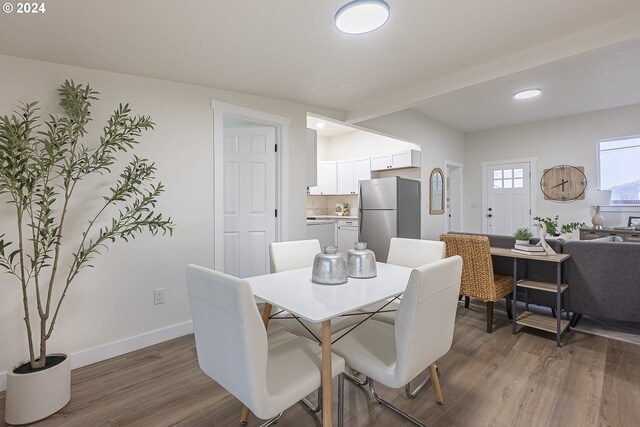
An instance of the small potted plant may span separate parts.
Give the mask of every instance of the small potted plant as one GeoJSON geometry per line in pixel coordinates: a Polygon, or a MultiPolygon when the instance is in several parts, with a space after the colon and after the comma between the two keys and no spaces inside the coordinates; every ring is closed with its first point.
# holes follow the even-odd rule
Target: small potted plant
{"type": "Polygon", "coordinates": [[[5,405],[5,421],[9,424],[27,424],[43,419],[61,409],[70,400],[70,366],[68,354],[47,352],[47,343],[52,335],[68,290],[83,269],[93,266],[95,259],[116,241],[127,241],[142,233],[161,234],[173,232],[172,220],[155,211],[158,198],[163,191],[163,185],[155,180],[155,164],[133,155],[117,176],[112,176],[112,169],[122,166],[116,162],[121,155],[133,149],[144,131],[152,129],[154,124],[149,116],[132,116],[128,104],[121,104],[109,117],[98,138],[92,143],[87,141],[87,126],[91,120],[91,104],[98,94],[87,85],[79,85],[66,80],[59,90],[61,114],[51,114],[44,121],[38,116],[37,102],[22,104],[13,115],[0,117],[0,202],[11,204],[13,217],[2,218],[0,234],[0,270],[13,278],[21,290],[21,298],[14,301],[24,317],[28,358],[8,371],[5,405]],[[95,190],[98,207],[87,219],[75,240],[68,238],[69,228],[65,221],[71,211],[84,213],[91,203],[75,204],[70,203],[83,180],[92,182],[95,175],[102,175],[102,181],[108,183],[101,196],[99,188],[95,190]]]}
{"type": "Polygon", "coordinates": [[[514,236],[516,238],[516,242],[515,243],[519,245],[527,245],[529,244],[529,240],[533,237],[533,235],[530,229],[526,228],[520,228],[515,231],[514,236]]]}

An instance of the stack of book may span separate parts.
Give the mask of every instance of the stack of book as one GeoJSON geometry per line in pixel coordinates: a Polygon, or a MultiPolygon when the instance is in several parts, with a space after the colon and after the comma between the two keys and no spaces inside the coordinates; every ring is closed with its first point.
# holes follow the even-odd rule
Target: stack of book
{"type": "Polygon", "coordinates": [[[535,255],[546,256],[547,254],[545,250],[542,246],[528,244],[524,245],[520,244],[515,244],[514,248],[510,251],[517,253],[525,255],[535,255]]]}

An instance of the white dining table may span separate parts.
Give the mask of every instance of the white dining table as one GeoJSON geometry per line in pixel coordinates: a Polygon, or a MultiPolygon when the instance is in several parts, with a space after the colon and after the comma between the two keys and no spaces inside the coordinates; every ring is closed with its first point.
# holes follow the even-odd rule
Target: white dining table
{"type": "Polygon", "coordinates": [[[332,415],[331,328],[331,319],[338,317],[375,303],[400,295],[405,291],[412,269],[406,267],[382,263],[377,263],[377,277],[368,279],[349,278],[347,283],[339,285],[326,285],[313,283],[311,267],[246,278],[250,284],[255,297],[266,302],[262,317],[267,327],[272,306],[280,307],[294,315],[313,323],[322,323],[322,382],[323,404],[323,426],[329,427],[333,426],[332,415]]]}

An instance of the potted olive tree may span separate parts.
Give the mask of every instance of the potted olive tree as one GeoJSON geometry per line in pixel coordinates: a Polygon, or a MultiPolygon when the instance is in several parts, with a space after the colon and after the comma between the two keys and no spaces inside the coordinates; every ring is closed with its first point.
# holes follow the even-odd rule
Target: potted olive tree
{"type": "Polygon", "coordinates": [[[63,237],[71,200],[84,179],[97,173],[109,177],[118,157],[134,148],[143,132],[152,129],[154,125],[149,116],[132,116],[128,104],[121,105],[111,114],[94,144],[86,143],[87,126],[91,120],[91,105],[98,94],[88,86],[66,80],[59,89],[61,113],[42,120],[38,115],[37,102],[23,104],[12,115],[0,117],[0,202],[9,203],[14,219],[3,218],[0,231],[0,269],[7,273],[21,289],[20,309],[24,317],[29,360],[18,364],[8,372],[5,421],[10,424],[25,424],[47,417],[62,408],[70,399],[70,364],[67,354],[47,354],[47,342],[51,337],[67,292],[81,270],[91,266],[97,256],[117,240],[127,241],[144,232],[171,234],[174,226],[171,220],[154,211],[156,202],[163,189],[162,183],[155,183],[155,164],[134,155],[98,200],[100,206],[87,221],[74,246],[63,245],[63,237]],[[60,258],[69,255],[70,265],[60,264],[60,258]]]}

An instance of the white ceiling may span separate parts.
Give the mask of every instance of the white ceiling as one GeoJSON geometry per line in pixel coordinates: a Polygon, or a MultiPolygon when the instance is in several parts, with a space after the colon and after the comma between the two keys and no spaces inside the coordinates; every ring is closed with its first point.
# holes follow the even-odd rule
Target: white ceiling
{"type": "Polygon", "coordinates": [[[358,129],[341,124],[334,121],[322,118],[311,116],[313,115],[307,115],[307,128],[313,129],[317,131],[317,135],[321,137],[329,138],[340,135],[356,131],[358,131],[358,129]],[[318,123],[322,123],[325,125],[322,127],[318,127],[318,123]]]}
{"type": "Polygon", "coordinates": [[[413,109],[418,112],[462,131],[469,132],[581,113],[636,104],[640,104],[640,39],[617,44],[520,72],[431,98],[413,109]],[[526,100],[514,100],[512,94],[528,88],[539,88],[543,93],[538,97],[526,100]]]}
{"type": "MultiPolygon", "coordinates": [[[[365,35],[351,36],[338,32],[333,25],[333,14],[348,0],[181,0],[66,0],[46,3],[45,15],[1,14],[0,53],[15,56],[202,85],[342,110],[351,122],[413,107],[440,95],[640,36],[640,0],[457,0],[388,0],[392,15],[384,28],[365,35]]],[[[428,101],[424,108],[446,117],[446,111],[439,111],[428,101]]]]}

